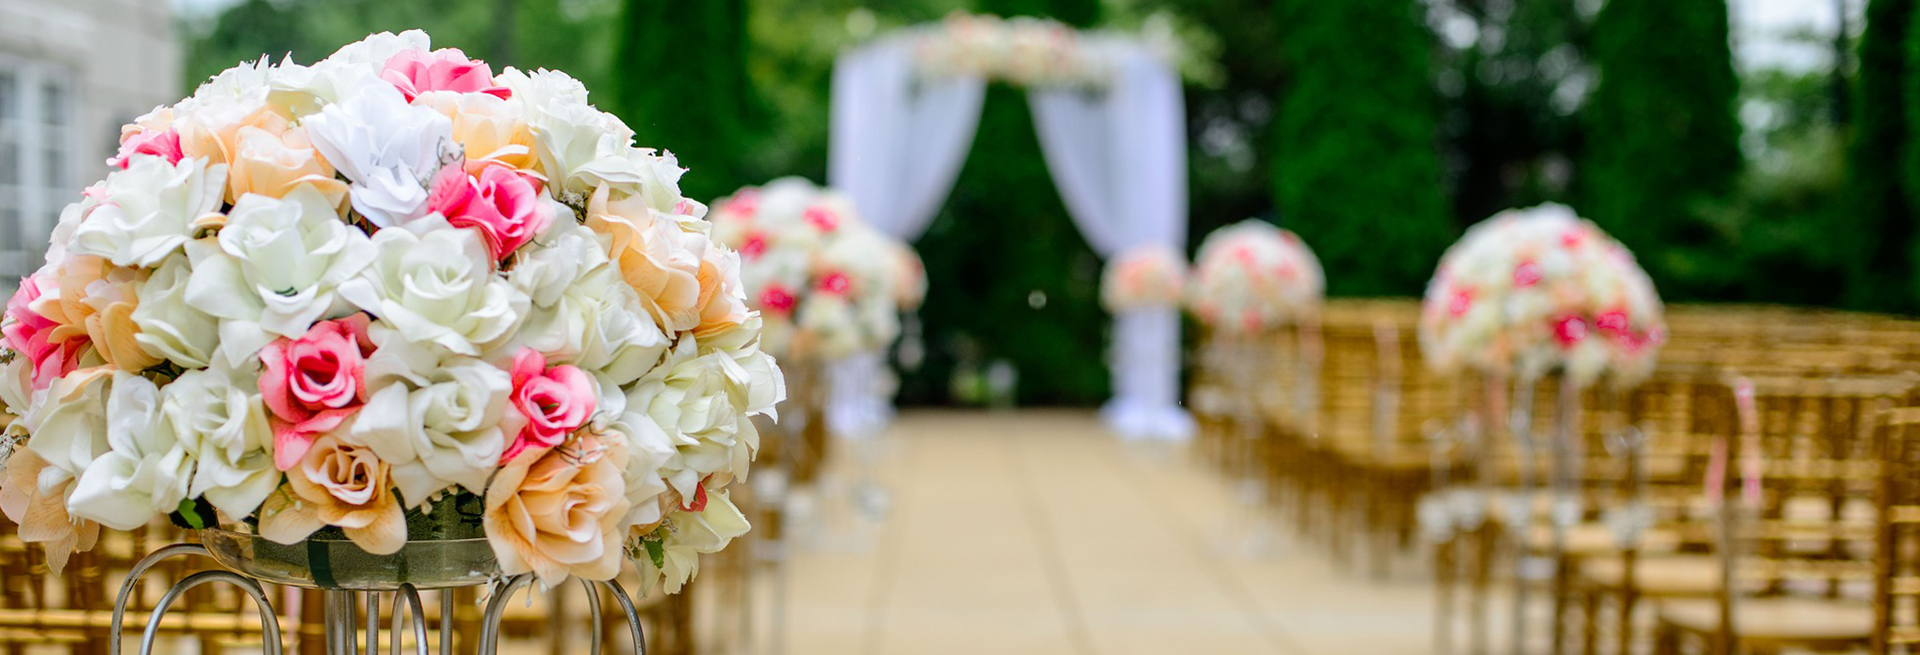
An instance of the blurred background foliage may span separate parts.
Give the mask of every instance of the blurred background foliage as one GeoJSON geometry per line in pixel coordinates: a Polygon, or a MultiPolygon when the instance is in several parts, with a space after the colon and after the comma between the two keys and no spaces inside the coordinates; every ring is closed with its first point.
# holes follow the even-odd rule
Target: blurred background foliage
{"type": "MultiPolygon", "coordinates": [[[[1333,294],[1417,296],[1439,253],[1466,227],[1504,208],[1566,201],[1634,247],[1670,301],[1784,302],[1903,312],[1920,307],[1911,199],[1920,191],[1920,152],[1909,136],[1920,119],[1920,21],[1909,0],[1867,0],[1865,28],[1799,37],[1832,61],[1808,70],[1733,65],[1726,3],[1702,0],[916,0],[241,0],[220,10],[183,16],[193,82],[262,54],[311,61],[372,31],[423,28],[441,45],[502,65],[564,69],[586,83],[596,103],[628,120],[643,145],[672,149],[691,170],[682,184],[690,197],[708,199],[785,174],[825,178],[832,60],[845,48],[897,28],[938,19],[952,11],[1049,16],[1077,26],[1133,29],[1171,15],[1206,65],[1188,71],[1192,245],[1220,225],[1257,215],[1301,232],[1327,264],[1333,294]]],[[[1091,404],[1106,396],[1105,313],[1096,303],[1100,262],[1071,226],[1041,160],[1021,90],[990,87],[977,141],[944,212],[919,243],[934,289],[922,312],[926,358],[906,379],[906,402],[952,403],[957,381],[977,382],[994,365],[1017,372],[1021,403],[1091,404]]]]}

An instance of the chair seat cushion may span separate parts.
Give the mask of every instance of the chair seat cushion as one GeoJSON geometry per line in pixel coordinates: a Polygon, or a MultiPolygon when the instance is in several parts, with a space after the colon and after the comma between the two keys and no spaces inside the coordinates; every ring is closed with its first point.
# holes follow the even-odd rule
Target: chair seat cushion
{"type": "MultiPolygon", "coordinates": [[[[1721,582],[1720,564],[1713,555],[1662,554],[1638,557],[1635,561],[1633,587],[1642,596],[1665,597],[1696,597],[1709,596],[1719,589],[1721,582]]],[[[1620,589],[1625,572],[1624,560],[1618,556],[1601,556],[1586,560],[1581,565],[1581,578],[1586,584],[1606,589],[1620,589]]]]}
{"type": "MultiPolygon", "coordinates": [[[[1874,621],[1871,606],[1859,601],[1781,597],[1777,598],[1742,598],[1735,601],[1734,631],[1742,642],[1769,642],[1785,644],[1837,644],[1866,641],[1872,636],[1874,621]]],[[[1710,634],[1718,630],[1720,614],[1717,604],[1710,599],[1673,599],[1659,603],[1658,615],[1661,622],[1693,633],[1710,634]]]]}

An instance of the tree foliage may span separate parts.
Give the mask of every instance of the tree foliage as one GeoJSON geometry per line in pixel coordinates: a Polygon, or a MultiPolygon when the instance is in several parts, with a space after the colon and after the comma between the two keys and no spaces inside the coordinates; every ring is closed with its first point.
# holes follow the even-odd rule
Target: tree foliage
{"type": "Polygon", "coordinates": [[[1284,29],[1278,47],[1292,77],[1279,102],[1272,158],[1275,198],[1282,222],[1313,246],[1328,271],[1328,291],[1337,295],[1419,295],[1442,250],[1455,233],[1448,216],[1437,144],[1436,101],[1427,82],[1430,70],[1430,35],[1419,18],[1420,3],[1412,0],[1345,0],[1341,2],[1282,0],[1279,20],[1284,29]]]}
{"type": "Polygon", "coordinates": [[[1738,294],[1716,275],[1732,255],[1726,234],[1715,231],[1702,210],[1731,191],[1741,170],[1740,129],[1733,112],[1740,84],[1733,70],[1729,44],[1727,5],[1721,0],[1609,0],[1594,22],[1591,55],[1600,79],[1585,109],[1588,130],[1579,209],[1633,250],[1669,299],[1715,298],[1738,294]]]}

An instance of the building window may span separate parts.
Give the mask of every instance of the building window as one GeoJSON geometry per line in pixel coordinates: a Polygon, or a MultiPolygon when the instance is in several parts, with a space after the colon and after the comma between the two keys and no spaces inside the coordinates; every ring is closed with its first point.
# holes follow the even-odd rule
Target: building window
{"type": "Polygon", "coordinates": [[[50,232],[64,206],[79,197],[74,185],[77,141],[74,128],[78,105],[73,77],[64,66],[0,54],[0,279],[7,280],[33,272],[43,260],[50,232]]]}

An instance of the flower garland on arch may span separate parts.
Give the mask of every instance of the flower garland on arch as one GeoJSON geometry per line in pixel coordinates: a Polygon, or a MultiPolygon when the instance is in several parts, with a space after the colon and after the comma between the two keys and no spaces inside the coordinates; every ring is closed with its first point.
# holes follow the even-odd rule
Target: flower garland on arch
{"type": "Polygon", "coordinates": [[[1187,81],[1205,86],[1218,85],[1225,73],[1218,61],[1221,46],[1218,38],[1205,28],[1163,9],[1145,17],[1126,31],[1110,29],[1082,30],[1052,19],[1019,16],[1010,18],[954,12],[940,22],[910,29],[905,37],[910,40],[916,75],[925,78],[972,76],[1033,88],[1072,88],[1095,89],[1106,87],[1117,72],[1123,52],[1139,48],[1172,68],[1187,81]]]}
{"type": "Polygon", "coordinates": [[[1430,367],[1447,372],[1466,366],[1493,373],[1531,379],[1558,370],[1582,387],[1605,375],[1622,384],[1633,384],[1650,373],[1665,334],[1662,304],[1650,279],[1625,247],[1565,205],[1553,204],[1504,211],[1474,226],[1445,253],[1425,293],[1419,331],[1421,346],[1430,367]]]}

